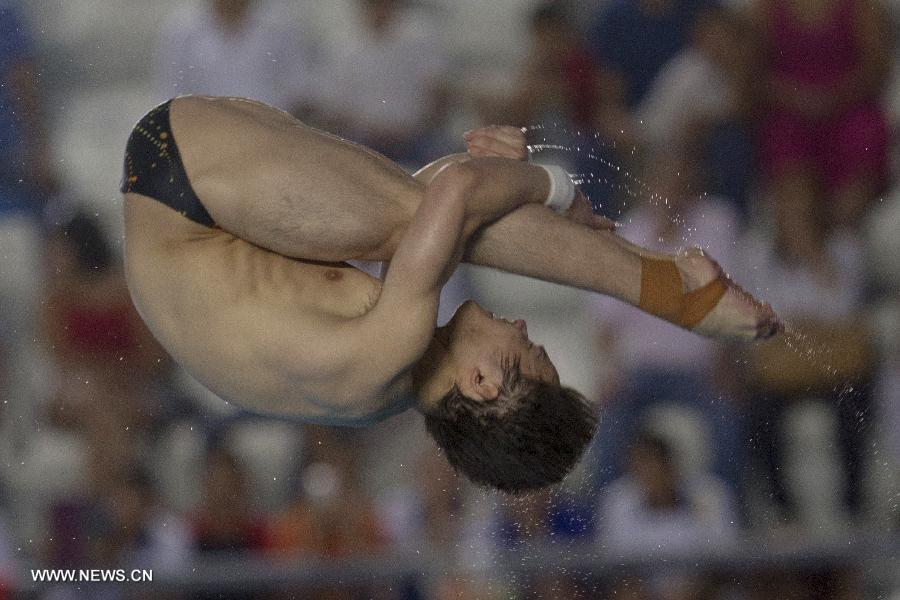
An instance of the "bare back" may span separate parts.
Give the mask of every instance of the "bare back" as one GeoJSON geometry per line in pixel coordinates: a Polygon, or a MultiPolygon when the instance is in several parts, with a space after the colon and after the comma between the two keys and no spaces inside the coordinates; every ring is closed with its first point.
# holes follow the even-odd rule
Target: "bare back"
{"type": "Polygon", "coordinates": [[[409,382],[405,376],[361,385],[345,374],[347,356],[360,342],[347,337],[354,321],[367,314],[378,301],[382,283],[341,261],[356,258],[379,259],[385,228],[372,226],[373,215],[395,215],[415,206],[418,183],[381,156],[305,126],[280,111],[248,101],[183,97],[172,103],[172,129],[193,189],[220,228],[212,229],[193,222],[158,201],[134,192],[125,195],[126,273],[134,302],[156,337],[191,374],[217,394],[244,407],[262,412],[349,423],[373,417],[378,411],[389,411],[408,392],[409,382]],[[292,227],[291,236],[268,234],[277,227],[292,227]],[[368,396],[350,403],[350,395],[368,396]],[[283,240],[274,248],[271,240],[283,240]]]}

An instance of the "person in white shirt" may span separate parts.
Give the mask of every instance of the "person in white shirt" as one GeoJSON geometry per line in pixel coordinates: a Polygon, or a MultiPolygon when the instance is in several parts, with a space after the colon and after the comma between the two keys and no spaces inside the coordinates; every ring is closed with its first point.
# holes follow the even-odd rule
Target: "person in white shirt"
{"type": "Polygon", "coordinates": [[[314,47],[300,27],[260,0],[208,0],[198,5],[184,7],[174,12],[163,26],[157,49],[157,75],[160,98],[169,98],[177,95],[198,94],[254,98],[285,110],[290,110],[307,101],[314,87],[314,47]]]}
{"type": "Polygon", "coordinates": [[[357,0],[359,6],[358,19],[350,21],[320,68],[322,74],[318,108],[326,128],[351,138],[372,148],[403,164],[414,162],[422,146],[423,139],[433,126],[439,111],[438,91],[449,62],[449,56],[443,44],[440,31],[428,16],[421,11],[408,8],[396,0],[357,0]]]}
{"type": "MultiPolygon", "coordinates": [[[[735,501],[721,481],[707,473],[684,476],[668,440],[650,431],[641,431],[633,441],[627,463],[627,473],[609,485],[602,496],[598,509],[599,528],[596,543],[612,558],[641,558],[649,556],[675,558],[720,551],[737,541],[735,501]]],[[[696,598],[703,581],[697,573],[671,569],[657,569],[643,579],[644,587],[654,591],[665,591],[660,597],[676,599],[696,598]]]]}
{"type": "Polygon", "coordinates": [[[712,6],[706,9],[699,15],[693,29],[691,42],[663,66],[635,111],[639,137],[651,152],[668,151],[677,148],[694,153],[708,175],[707,192],[729,197],[745,212],[755,167],[751,128],[748,123],[751,96],[747,55],[742,49],[740,24],[736,16],[723,7],[712,6]]]}
{"type": "Polygon", "coordinates": [[[751,289],[763,290],[788,323],[788,334],[780,344],[764,345],[748,351],[747,385],[754,394],[746,409],[750,457],[762,468],[751,471],[765,477],[781,517],[790,520],[800,516],[799,498],[786,477],[785,456],[784,413],[799,401],[818,401],[833,413],[843,479],[843,507],[850,516],[859,511],[872,411],[872,382],[877,364],[866,307],[867,262],[860,236],[847,229],[828,229],[821,215],[811,214],[808,230],[815,232],[815,254],[808,257],[806,243],[785,221],[775,221],[771,236],[755,231],[739,243],[743,266],[741,275],[751,289]]]}
{"type": "MultiPolygon", "coordinates": [[[[599,485],[618,475],[624,446],[634,433],[644,412],[662,403],[689,406],[700,414],[713,437],[715,471],[737,489],[740,469],[740,441],[741,419],[717,385],[715,367],[721,346],[638,312],[625,305],[598,295],[592,298],[591,311],[598,329],[598,341],[609,357],[608,376],[602,387],[606,402],[595,445],[603,469],[599,475],[599,485]]],[[[730,201],[722,197],[698,196],[695,190],[701,187],[693,160],[660,153],[650,161],[654,166],[646,179],[656,195],[628,212],[617,231],[631,242],[656,251],[669,252],[699,244],[719,258],[726,271],[738,264],[734,241],[741,231],[740,217],[730,201]]]]}

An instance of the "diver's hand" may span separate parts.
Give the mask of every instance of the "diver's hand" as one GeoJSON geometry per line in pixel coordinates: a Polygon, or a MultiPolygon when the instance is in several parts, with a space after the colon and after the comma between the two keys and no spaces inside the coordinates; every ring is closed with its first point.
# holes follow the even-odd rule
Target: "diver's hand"
{"type": "Polygon", "coordinates": [[[466,144],[469,155],[474,158],[493,157],[509,158],[515,160],[527,160],[529,155],[524,132],[518,128],[510,126],[501,126],[494,125],[464,132],[463,138],[466,144]]]}

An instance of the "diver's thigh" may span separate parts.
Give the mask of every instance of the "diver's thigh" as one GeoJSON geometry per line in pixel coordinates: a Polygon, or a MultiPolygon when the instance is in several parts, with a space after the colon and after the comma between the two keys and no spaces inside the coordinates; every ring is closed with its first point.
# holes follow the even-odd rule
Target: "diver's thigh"
{"type": "Polygon", "coordinates": [[[219,99],[188,98],[176,100],[172,108],[173,131],[194,190],[219,227],[250,242],[285,255],[314,260],[334,261],[370,257],[384,246],[408,223],[422,194],[422,185],[388,159],[366,148],[306,126],[281,111],[256,103],[219,99]]]}

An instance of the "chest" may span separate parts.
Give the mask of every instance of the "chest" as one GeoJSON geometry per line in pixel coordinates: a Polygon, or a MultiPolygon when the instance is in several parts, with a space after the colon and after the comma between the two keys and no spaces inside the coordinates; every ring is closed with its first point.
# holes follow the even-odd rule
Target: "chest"
{"type": "Polygon", "coordinates": [[[370,275],[345,263],[313,263],[301,261],[292,261],[290,268],[275,274],[274,289],[282,291],[282,300],[292,303],[296,308],[302,308],[309,312],[341,318],[355,318],[366,314],[376,303],[380,297],[382,286],[381,281],[370,275]]]}

